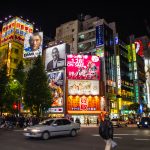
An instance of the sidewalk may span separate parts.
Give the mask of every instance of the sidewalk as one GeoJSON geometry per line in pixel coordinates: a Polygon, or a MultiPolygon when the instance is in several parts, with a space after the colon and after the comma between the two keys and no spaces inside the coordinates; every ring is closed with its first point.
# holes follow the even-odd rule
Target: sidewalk
{"type": "Polygon", "coordinates": [[[91,127],[99,127],[99,125],[93,124],[89,124],[89,126],[85,124],[81,124],[81,127],[88,127],[86,128],[91,127]]]}
{"type": "Polygon", "coordinates": [[[128,124],[127,127],[137,127],[137,124],[128,124]]]}
{"type": "MultiPolygon", "coordinates": [[[[85,124],[81,124],[81,127],[87,127],[85,128],[94,127],[99,127],[99,124],[98,126],[95,124],[90,124],[89,126],[85,124]]],[[[137,124],[128,124],[127,127],[133,128],[137,127],[137,124]]]]}

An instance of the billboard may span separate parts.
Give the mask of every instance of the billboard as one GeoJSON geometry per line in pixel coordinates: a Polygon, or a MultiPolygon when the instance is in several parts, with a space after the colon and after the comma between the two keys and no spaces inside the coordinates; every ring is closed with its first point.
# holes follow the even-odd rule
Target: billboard
{"type": "Polygon", "coordinates": [[[48,70],[52,70],[58,68],[63,67],[65,66],[66,54],[66,45],[64,42],[63,44],[57,45],[46,49],[45,58],[45,69],[48,70]]]}
{"type": "Polygon", "coordinates": [[[93,80],[68,80],[68,95],[99,95],[99,81],[93,80]]]}
{"type": "Polygon", "coordinates": [[[31,23],[27,22],[22,19],[18,17],[15,17],[11,19],[3,24],[2,31],[2,36],[1,43],[2,45],[6,44],[11,41],[13,40],[19,43],[23,44],[24,42],[24,38],[27,33],[32,33],[33,31],[33,25],[31,23]]]}
{"type": "Polygon", "coordinates": [[[84,55],[74,55],[70,54],[72,55],[67,55],[67,78],[70,79],[76,79],[93,80],[100,80],[100,60],[98,56],[84,55]]]}
{"type": "Polygon", "coordinates": [[[100,98],[97,96],[68,96],[67,101],[67,111],[73,111],[71,112],[75,111],[78,112],[82,111],[80,112],[85,111],[100,111],[100,98]]]}
{"type": "Polygon", "coordinates": [[[43,38],[43,32],[38,32],[36,33],[29,33],[25,35],[24,45],[23,58],[31,58],[39,56],[37,55],[42,55],[43,38]]]}
{"type": "Polygon", "coordinates": [[[63,109],[64,103],[64,71],[62,70],[60,71],[50,72],[46,75],[48,75],[48,82],[50,90],[52,94],[53,104],[52,102],[52,107],[59,108],[63,109]]]}

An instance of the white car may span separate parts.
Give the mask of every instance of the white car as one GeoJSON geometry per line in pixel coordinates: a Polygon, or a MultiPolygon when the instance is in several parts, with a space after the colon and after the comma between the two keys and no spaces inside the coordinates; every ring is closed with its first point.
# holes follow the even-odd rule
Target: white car
{"type": "Polygon", "coordinates": [[[49,137],[61,135],[69,135],[73,137],[77,135],[77,134],[80,129],[80,125],[79,123],[75,123],[65,118],[51,118],[39,123],[39,124],[34,126],[28,127],[24,129],[24,135],[27,137],[33,137],[37,138],[40,137],[45,140],[49,139],[49,137]]]}

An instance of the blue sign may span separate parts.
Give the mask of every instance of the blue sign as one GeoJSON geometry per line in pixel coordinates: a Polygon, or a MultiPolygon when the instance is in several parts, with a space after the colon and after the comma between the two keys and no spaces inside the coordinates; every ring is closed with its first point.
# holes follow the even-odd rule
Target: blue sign
{"type": "Polygon", "coordinates": [[[104,44],[104,29],[103,25],[98,25],[100,26],[96,26],[96,46],[99,46],[104,44]]]}

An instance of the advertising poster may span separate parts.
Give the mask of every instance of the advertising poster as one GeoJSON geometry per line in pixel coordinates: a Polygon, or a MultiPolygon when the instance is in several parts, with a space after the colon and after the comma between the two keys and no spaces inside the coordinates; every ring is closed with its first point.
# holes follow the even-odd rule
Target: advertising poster
{"type": "Polygon", "coordinates": [[[67,55],[67,78],[70,79],[76,79],[93,80],[100,80],[100,60],[98,56],[84,55],[74,55],[70,54],[72,55],[67,55]]]}
{"type": "Polygon", "coordinates": [[[23,58],[33,58],[39,56],[37,55],[42,55],[43,38],[43,32],[39,32],[35,33],[32,33],[26,34],[24,42],[24,45],[23,58]]]}
{"type": "Polygon", "coordinates": [[[53,102],[52,107],[58,107],[63,108],[64,102],[64,71],[58,71],[54,72],[49,72],[48,75],[48,79],[49,87],[52,93],[53,102]]]}
{"type": "Polygon", "coordinates": [[[66,54],[66,45],[64,42],[63,44],[57,45],[46,49],[45,64],[45,70],[52,70],[58,68],[63,67],[65,66],[66,54]]]}
{"type": "Polygon", "coordinates": [[[99,95],[99,81],[91,80],[68,80],[68,94],[71,95],[99,95]]]}
{"type": "Polygon", "coordinates": [[[67,106],[67,110],[70,111],[74,111],[78,112],[83,111],[91,111],[89,112],[94,111],[100,111],[100,100],[98,96],[68,96],[67,106]]]}

